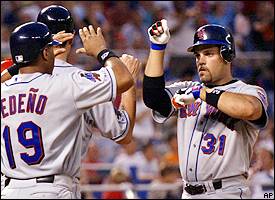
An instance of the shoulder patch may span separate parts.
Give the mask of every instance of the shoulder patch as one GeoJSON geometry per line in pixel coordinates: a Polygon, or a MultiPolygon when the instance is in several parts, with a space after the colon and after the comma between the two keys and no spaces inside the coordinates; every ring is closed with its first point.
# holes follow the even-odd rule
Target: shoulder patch
{"type": "Polygon", "coordinates": [[[102,80],[102,78],[100,74],[95,72],[89,72],[85,73],[81,73],[80,76],[83,77],[88,78],[86,79],[90,80],[94,82],[98,81],[101,82],[102,80]]]}
{"type": "Polygon", "coordinates": [[[122,112],[116,109],[115,110],[118,122],[121,124],[123,124],[127,123],[127,121],[125,117],[122,113],[122,112]]]}

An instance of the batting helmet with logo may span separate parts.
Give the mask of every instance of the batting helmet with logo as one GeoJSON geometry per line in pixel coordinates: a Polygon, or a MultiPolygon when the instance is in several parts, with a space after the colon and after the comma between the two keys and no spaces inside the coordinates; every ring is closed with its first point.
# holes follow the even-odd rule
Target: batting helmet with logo
{"type": "Polygon", "coordinates": [[[233,35],[231,34],[229,30],[224,27],[220,25],[212,24],[207,24],[198,28],[194,35],[194,38],[193,45],[186,50],[193,53],[194,49],[194,48],[200,45],[219,45],[220,47],[220,53],[223,59],[228,62],[232,62],[232,61],[235,57],[235,48],[233,35]]]}
{"type": "Polygon", "coordinates": [[[74,33],[75,29],[74,22],[71,14],[69,10],[62,6],[56,5],[52,5],[42,9],[38,15],[37,20],[39,22],[41,22],[47,25],[50,30],[51,30],[52,34],[55,34],[61,31],[65,30],[65,32],[70,33],[74,33]]]}
{"type": "Polygon", "coordinates": [[[10,48],[13,61],[16,65],[17,63],[19,67],[28,63],[35,60],[39,55],[42,50],[48,45],[60,45],[61,43],[55,40],[53,40],[51,32],[45,24],[38,22],[29,22],[16,27],[14,30],[11,34],[10,39],[10,48]]]}

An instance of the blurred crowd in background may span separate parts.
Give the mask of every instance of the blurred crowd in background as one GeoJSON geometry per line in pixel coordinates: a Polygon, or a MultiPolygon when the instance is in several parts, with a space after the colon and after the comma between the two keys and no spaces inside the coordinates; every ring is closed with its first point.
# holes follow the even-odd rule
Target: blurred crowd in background
{"type": "MultiPolygon", "coordinates": [[[[149,39],[147,35],[147,30],[153,22],[166,18],[172,35],[167,47],[165,61],[165,76],[167,81],[188,80],[198,80],[193,55],[187,54],[186,50],[192,43],[195,30],[206,23],[217,23],[229,28],[233,33],[235,41],[237,58],[233,62],[233,73],[234,77],[249,83],[261,86],[267,91],[269,106],[268,111],[270,119],[268,126],[260,132],[258,141],[255,146],[250,169],[250,180],[253,198],[263,198],[263,192],[274,192],[274,59],[273,55],[274,47],[274,1],[164,1],[31,1],[1,1],[1,60],[10,56],[9,43],[9,37],[12,30],[20,24],[30,21],[35,21],[40,10],[45,7],[52,4],[61,5],[69,9],[73,15],[77,30],[82,27],[91,24],[95,27],[101,26],[108,47],[118,54],[127,53],[138,57],[145,65],[149,50],[149,39]]],[[[131,144],[122,146],[103,138],[96,133],[89,149],[82,163],[111,163],[113,167],[108,170],[92,170],[83,168],[81,180],[82,184],[100,184],[104,183],[117,184],[125,182],[158,184],[163,183],[173,183],[180,182],[180,176],[178,166],[176,127],[176,119],[170,119],[164,124],[156,124],[151,117],[151,112],[143,103],[141,90],[143,73],[141,73],[137,88],[137,111],[136,122],[133,134],[135,138],[131,144]]],[[[84,69],[95,70],[100,67],[97,61],[87,56],[72,53],[69,62],[84,69]]],[[[179,188],[169,192],[145,192],[138,194],[138,198],[180,198],[182,188],[179,188]]],[[[87,192],[82,194],[87,198],[125,198],[125,193],[111,192],[87,192]]],[[[78,48],[82,45],[77,33],[74,40],[74,49],[78,48]]]]}

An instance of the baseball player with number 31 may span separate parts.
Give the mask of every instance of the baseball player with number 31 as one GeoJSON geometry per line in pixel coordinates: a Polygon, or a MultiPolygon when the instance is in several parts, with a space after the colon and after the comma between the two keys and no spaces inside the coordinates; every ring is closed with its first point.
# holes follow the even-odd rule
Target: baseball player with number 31
{"type": "Polygon", "coordinates": [[[193,45],[186,50],[194,54],[198,73],[201,83],[186,81],[175,83],[169,86],[165,86],[163,63],[165,49],[170,37],[167,21],[164,19],[153,24],[148,30],[151,43],[151,48],[145,71],[143,87],[143,96],[145,104],[153,110],[153,117],[158,123],[163,123],[173,115],[177,115],[177,132],[178,142],[179,164],[184,186],[182,198],[206,199],[213,198],[251,198],[248,186],[247,178],[253,147],[257,139],[260,129],[265,127],[268,121],[267,110],[268,103],[266,93],[263,88],[245,83],[232,77],[231,64],[235,56],[234,40],[232,34],[224,26],[213,24],[208,24],[198,28],[194,35],[193,45]]]}

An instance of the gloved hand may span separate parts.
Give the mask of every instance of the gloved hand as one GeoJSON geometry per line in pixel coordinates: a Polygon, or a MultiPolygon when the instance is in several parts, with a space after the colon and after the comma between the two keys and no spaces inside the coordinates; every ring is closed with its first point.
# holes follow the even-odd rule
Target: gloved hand
{"type": "Polygon", "coordinates": [[[187,88],[195,86],[203,85],[203,84],[197,81],[178,81],[180,82],[175,82],[172,84],[166,87],[170,88],[169,87],[173,88],[174,87],[187,88]]]}
{"type": "Polygon", "coordinates": [[[195,102],[196,99],[200,97],[200,89],[203,87],[200,85],[196,85],[198,86],[187,87],[189,88],[183,88],[177,91],[174,95],[171,100],[172,104],[175,109],[178,109],[185,106],[186,105],[188,105],[194,102],[195,102]]]}
{"type": "MultiPolygon", "coordinates": [[[[167,20],[163,19],[160,21],[158,21],[151,26],[148,30],[148,34],[151,42],[153,44],[163,45],[167,44],[170,38],[170,34],[169,29],[167,24],[167,20]]],[[[157,48],[156,50],[158,50],[157,48]]]]}

